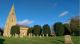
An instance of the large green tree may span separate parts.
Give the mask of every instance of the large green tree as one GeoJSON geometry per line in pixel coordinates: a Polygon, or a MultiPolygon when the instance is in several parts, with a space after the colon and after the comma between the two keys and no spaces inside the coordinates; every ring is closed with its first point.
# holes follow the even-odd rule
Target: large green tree
{"type": "Polygon", "coordinates": [[[80,16],[75,16],[77,17],[73,17],[70,21],[70,27],[73,33],[73,35],[80,35],[80,16]]]}
{"type": "Polygon", "coordinates": [[[59,36],[63,35],[64,33],[64,27],[62,23],[60,22],[58,22],[54,24],[54,30],[56,35],[59,36]]]}
{"type": "Polygon", "coordinates": [[[67,24],[63,24],[64,28],[64,35],[71,35],[72,32],[70,28],[70,25],[66,23],[67,24]]]}
{"type": "Polygon", "coordinates": [[[12,26],[11,29],[11,31],[10,32],[13,37],[14,35],[17,34],[19,35],[20,33],[20,26],[14,25],[16,26],[12,26]]]}
{"type": "Polygon", "coordinates": [[[50,26],[48,24],[44,24],[46,25],[43,25],[43,34],[46,35],[46,34],[50,35],[50,26]]]}
{"type": "Polygon", "coordinates": [[[34,25],[32,32],[33,30],[33,34],[38,35],[42,34],[41,33],[41,26],[39,25],[34,25]]]}

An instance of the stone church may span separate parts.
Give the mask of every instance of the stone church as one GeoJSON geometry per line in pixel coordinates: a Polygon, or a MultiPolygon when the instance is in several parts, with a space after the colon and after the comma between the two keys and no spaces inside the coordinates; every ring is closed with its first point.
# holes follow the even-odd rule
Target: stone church
{"type": "MultiPolygon", "coordinates": [[[[4,28],[4,32],[3,36],[6,37],[10,37],[11,36],[10,31],[12,26],[16,25],[16,20],[17,22],[15,14],[14,4],[13,4],[8,17],[4,28]]],[[[22,36],[26,36],[27,32],[25,32],[28,31],[29,28],[27,27],[24,28],[23,26],[23,29],[20,25],[21,29],[20,27],[20,35],[22,36]],[[25,31],[24,31],[24,30],[25,30],[25,31]]]]}

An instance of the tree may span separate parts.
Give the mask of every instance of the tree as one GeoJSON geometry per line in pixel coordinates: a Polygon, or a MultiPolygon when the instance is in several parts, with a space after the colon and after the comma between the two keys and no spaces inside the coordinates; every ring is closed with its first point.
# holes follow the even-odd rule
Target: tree
{"type": "Polygon", "coordinates": [[[64,27],[62,23],[60,22],[58,22],[54,24],[54,30],[56,35],[59,36],[63,35],[64,33],[64,27]]]}
{"type": "Polygon", "coordinates": [[[72,32],[70,28],[69,24],[64,24],[64,35],[71,35],[72,32]]]}
{"type": "Polygon", "coordinates": [[[73,35],[77,35],[76,36],[80,35],[79,31],[80,33],[80,22],[79,24],[80,20],[80,16],[75,16],[77,17],[73,17],[70,21],[70,27],[73,33],[73,35]]]}
{"type": "Polygon", "coordinates": [[[28,31],[28,36],[30,32],[31,34],[32,32],[32,28],[29,28],[28,31]]]}
{"type": "Polygon", "coordinates": [[[39,25],[34,25],[33,30],[33,34],[38,35],[42,34],[41,33],[41,26],[39,25]]]}
{"type": "Polygon", "coordinates": [[[20,33],[20,26],[14,25],[16,26],[12,26],[11,29],[11,31],[10,32],[13,37],[14,35],[17,34],[19,35],[20,33]]]}
{"type": "Polygon", "coordinates": [[[50,35],[50,26],[48,24],[44,24],[46,25],[43,25],[43,32],[45,36],[47,34],[50,35]]]}

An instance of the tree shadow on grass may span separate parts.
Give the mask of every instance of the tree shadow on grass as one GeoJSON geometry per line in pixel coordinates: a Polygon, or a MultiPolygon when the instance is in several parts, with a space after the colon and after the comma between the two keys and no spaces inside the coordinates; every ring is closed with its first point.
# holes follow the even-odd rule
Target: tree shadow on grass
{"type": "Polygon", "coordinates": [[[4,44],[4,42],[5,40],[1,38],[0,39],[0,44],[4,44]]]}

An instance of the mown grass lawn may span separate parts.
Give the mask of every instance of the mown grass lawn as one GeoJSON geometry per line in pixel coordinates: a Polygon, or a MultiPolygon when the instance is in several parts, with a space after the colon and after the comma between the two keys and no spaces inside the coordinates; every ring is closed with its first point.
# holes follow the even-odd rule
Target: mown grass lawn
{"type": "MultiPolygon", "coordinates": [[[[58,36],[56,37],[41,37],[43,38],[37,37],[28,38],[30,37],[18,38],[20,37],[16,38],[13,37],[9,38],[0,37],[1,38],[4,40],[2,41],[4,43],[1,43],[1,40],[0,43],[1,44],[64,44],[64,36],[58,36]]],[[[80,37],[76,36],[72,36],[72,40],[74,44],[79,44],[79,41],[80,37]]]]}
{"type": "Polygon", "coordinates": [[[74,44],[80,44],[80,36],[72,36],[72,40],[74,44]]]}

